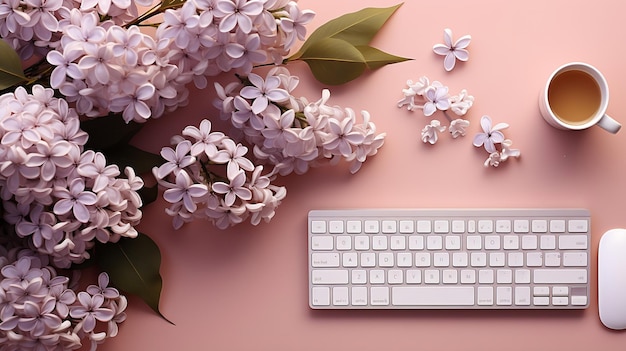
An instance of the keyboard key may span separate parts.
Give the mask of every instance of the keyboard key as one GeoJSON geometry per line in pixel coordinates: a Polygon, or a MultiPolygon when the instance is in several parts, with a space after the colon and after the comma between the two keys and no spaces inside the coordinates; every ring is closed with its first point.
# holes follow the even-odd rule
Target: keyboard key
{"type": "Polygon", "coordinates": [[[330,270],[324,269],[326,270],[312,270],[312,280],[313,284],[319,284],[317,285],[327,284],[331,285],[332,284],[348,284],[348,270],[340,269],[342,270],[330,270]]]}
{"type": "Polygon", "coordinates": [[[312,254],[312,261],[311,263],[313,267],[339,267],[339,253],[324,253],[316,252],[312,254]]]}
{"type": "Polygon", "coordinates": [[[364,250],[369,250],[369,242],[370,238],[367,236],[355,236],[354,239],[354,243],[355,250],[363,251],[364,250]]]}
{"type": "Polygon", "coordinates": [[[365,270],[358,270],[354,269],[356,270],[352,270],[352,284],[366,284],[367,282],[367,271],[365,270]]]}
{"type": "Polygon", "coordinates": [[[350,268],[357,267],[358,265],[358,254],[355,252],[348,252],[342,254],[342,263],[343,267],[350,268]]]}
{"type": "Polygon", "coordinates": [[[503,219],[505,220],[497,220],[496,223],[496,233],[510,233],[512,228],[511,227],[511,221],[507,219],[503,219]]]}
{"type": "Polygon", "coordinates": [[[582,250],[587,249],[587,235],[560,235],[559,238],[559,249],[566,250],[572,249],[575,250],[582,250]]]}
{"type": "Polygon", "coordinates": [[[530,287],[521,286],[516,286],[514,291],[515,305],[522,306],[529,306],[531,302],[530,295],[530,287]]]}
{"type": "Polygon", "coordinates": [[[493,287],[489,286],[479,286],[477,289],[477,304],[480,306],[489,306],[494,304],[494,300],[493,287]]]}
{"type": "Polygon", "coordinates": [[[351,236],[343,235],[339,235],[336,239],[336,249],[341,251],[350,250],[352,246],[352,241],[351,243],[352,238],[351,236]]]}
{"type": "Polygon", "coordinates": [[[326,306],[330,305],[330,288],[326,287],[313,287],[312,290],[312,304],[316,306],[326,306]]]}
{"type": "Polygon", "coordinates": [[[443,249],[443,240],[442,236],[436,235],[429,235],[431,236],[427,236],[427,249],[430,250],[439,250],[443,249]]]}
{"type": "Polygon", "coordinates": [[[389,287],[372,287],[370,291],[371,295],[371,305],[374,306],[380,306],[389,305],[390,301],[389,296],[389,287]]]}
{"type": "Polygon", "coordinates": [[[314,234],[325,234],[326,232],[326,221],[314,220],[315,221],[311,221],[311,232],[314,234]]]}
{"type": "Polygon", "coordinates": [[[319,236],[313,236],[311,239],[311,246],[312,250],[332,250],[333,248],[333,236],[327,235],[321,235],[319,236]]]}
{"type": "Polygon", "coordinates": [[[491,220],[478,220],[477,228],[479,233],[493,233],[494,228],[493,227],[493,221],[491,220]]]}
{"type": "Polygon", "coordinates": [[[443,286],[415,287],[402,287],[392,287],[392,304],[395,306],[415,306],[419,305],[428,306],[434,305],[437,306],[469,306],[474,305],[474,287],[443,286]]]}
{"type": "Polygon", "coordinates": [[[410,220],[401,220],[400,223],[400,227],[399,232],[405,234],[409,234],[414,232],[414,221],[410,220]]]}
{"type": "Polygon", "coordinates": [[[583,267],[587,266],[587,261],[588,261],[586,252],[564,252],[562,257],[563,261],[563,266],[568,267],[583,267]]]}
{"type": "Polygon", "coordinates": [[[534,272],[534,277],[533,282],[536,284],[568,284],[581,283],[579,284],[587,283],[587,270],[583,269],[536,269],[534,272]]]}
{"type": "Polygon", "coordinates": [[[420,284],[422,280],[421,279],[421,271],[419,270],[407,270],[406,275],[406,280],[407,284],[420,284]]]}
{"type": "Polygon", "coordinates": [[[391,233],[396,233],[397,231],[397,222],[394,220],[383,220],[382,223],[382,233],[390,234],[391,233]]]}
{"type": "Polygon", "coordinates": [[[465,221],[463,220],[453,220],[452,223],[451,228],[451,232],[457,234],[466,232],[465,231],[465,221]]]}
{"type": "Polygon", "coordinates": [[[571,233],[586,233],[588,230],[588,220],[584,219],[586,220],[569,220],[568,223],[568,231],[571,233]]]}
{"type": "Polygon", "coordinates": [[[346,306],[349,304],[348,295],[348,291],[349,291],[348,287],[333,287],[332,292],[333,301],[333,305],[340,306],[346,306]]]}
{"type": "Polygon", "coordinates": [[[498,286],[496,291],[497,293],[497,297],[496,304],[499,305],[511,305],[512,303],[512,287],[508,286],[498,286]]]}
{"type": "Polygon", "coordinates": [[[566,228],[566,224],[565,220],[564,220],[558,219],[560,220],[551,220],[550,223],[550,232],[555,233],[564,233],[566,228]]]}
{"type": "Polygon", "coordinates": [[[358,234],[362,232],[362,225],[361,221],[355,220],[348,220],[346,224],[346,232],[350,234],[358,234]]]}
{"type": "Polygon", "coordinates": [[[404,274],[402,270],[389,270],[387,279],[389,284],[402,284],[403,282],[403,274],[404,274]]]}
{"type": "Polygon", "coordinates": [[[329,222],[329,233],[334,234],[344,233],[344,225],[343,221],[335,220],[329,222]]]}
{"type": "Polygon", "coordinates": [[[548,230],[548,225],[547,220],[533,220],[531,223],[531,231],[534,233],[546,233],[548,230]]]}
{"type": "Polygon", "coordinates": [[[379,232],[379,221],[377,220],[366,220],[364,224],[364,232],[368,234],[380,233],[379,232]]]}
{"type": "Polygon", "coordinates": [[[445,220],[435,220],[434,223],[434,233],[448,233],[449,231],[449,221],[445,220]]]}
{"type": "Polygon", "coordinates": [[[409,250],[423,250],[424,248],[424,237],[421,235],[414,235],[409,237],[409,250]]]}
{"type": "Polygon", "coordinates": [[[368,303],[368,288],[359,286],[360,287],[352,287],[352,295],[351,302],[352,300],[352,305],[359,306],[366,306],[368,303]]]}
{"type": "Polygon", "coordinates": [[[418,220],[417,223],[417,233],[426,234],[431,233],[431,221],[429,220],[418,220]]]}
{"type": "Polygon", "coordinates": [[[392,236],[391,239],[391,249],[394,250],[405,250],[406,246],[406,237],[404,236],[392,236]]]}
{"type": "Polygon", "coordinates": [[[530,227],[529,220],[524,219],[520,219],[518,220],[514,220],[514,232],[517,233],[527,233],[530,231],[530,227]]]}

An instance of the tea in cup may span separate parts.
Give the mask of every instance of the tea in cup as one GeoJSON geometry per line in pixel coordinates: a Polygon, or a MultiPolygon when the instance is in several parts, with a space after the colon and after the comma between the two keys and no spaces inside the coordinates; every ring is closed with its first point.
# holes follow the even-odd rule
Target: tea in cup
{"type": "Polygon", "coordinates": [[[606,114],[609,98],[609,92],[608,85],[603,75],[594,67],[588,64],[580,62],[573,62],[564,65],[555,70],[550,76],[540,96],[540,111],[544,119],[551,125],[559,129],[572,130],[582,130],[597,125],[611,133],[617,133],[622,125],[606,114]]]}

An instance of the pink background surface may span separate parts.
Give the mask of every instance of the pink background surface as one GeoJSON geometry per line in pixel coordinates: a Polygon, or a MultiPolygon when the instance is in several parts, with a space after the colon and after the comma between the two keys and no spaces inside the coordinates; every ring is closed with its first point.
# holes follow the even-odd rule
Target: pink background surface
{"type": "MultiPolygon", "coordinates": [[[[369,111],[379,130],[388,133],[384,147],[353,177],[345,166],[320,168],[301,176],[291,176],[275,181],[287,187],[289,193],[272,221],[255,227],[244,224],[223,232],[200,220],[174,232],[162,199],[146,208],[141,230],[151,236],[162,249],[162,274],[164,281],[161,310],[176,326],[168,324],[137,299],[131,296],[127,322],[122,324],[119,335],[100,346],[99,350],[407,350],[498,349],[519,350],[556,348],[564,350],[615,349],[626,344],[626,334],[605,329],[597,316],[597,249],[600,236],[608,229],[626,226],[624,211],[626,160],[626,130],[613,136],[596,127],[582,132],[564,132],[548,126],[538,114],[537,96],[551,70],[568,61],[585,61],[602,70],[612,91],[608,114],[625,124],[624,17],[626,3],[603,0],[593,2],[577,0],[525,1],[478,0],[472,1],[408,1],[399,9],[372,44],[392,54],[414,58],[409,62],[388,66],[341,87],[332,87],[331,103],[369,111]],[[585,311],[311,311],[308,306],[307,259],[307,212],[312,209],[358,207],[588,207],[592,214],[591,305],[585,311]],[[431,118],[395,107],[407,80],[425,75],[448,86],[453,94],[466,88],[477,100],[466,117],[472,122],[467,137],[454,140],[445,133],[434,147],[420,142],[420,130],[431,118]],[[480,130],[479,119],[484,114],[511,125],[504,133],[522,153],[522,158],[508,161],[497,169],[481,166],[488,153],[472,146],[472,136],[480,130]],[[451,28],[455,38],[471,33],[470,59],[448,73],[443,70],[443,57],[433,54],[432,45],[443,42],[443,29],[451,28]]],[[[168,144],[170,136],[189,124],[197,125],[202,118],[215,118],[212,89],[193,91],[189,106],[148,124],[135,144],[155,153],[168,144]]],[[[300,0],[300,6],[318,12],[308,31],[339,15],[369,6],[382,7],[395,5],[397,0],[356,1],[300,0]]],[[[305,64],[297,63],[289,68],[302,78],[298,94],[317,101],[323,86],[313,80],[305,64]]],[[[219,80],[230,81],[235,78],[226,75],[219,80]]]]}

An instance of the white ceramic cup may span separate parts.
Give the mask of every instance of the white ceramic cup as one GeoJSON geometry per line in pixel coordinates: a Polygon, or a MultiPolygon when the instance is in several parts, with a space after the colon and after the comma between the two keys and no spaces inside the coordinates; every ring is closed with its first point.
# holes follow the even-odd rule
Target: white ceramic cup
{"type": "Polygon", "coordinates": [[[590,127],[596,125],[611,133],[617,133],[622,125],[606,114],[609,100],[609,89],[606,80],[599,70],[588,64],[580,62],[572,62],[563,65],[555,70],[550,76],[545,85],[540,95],[539,107],[542,116],[552,126],[560,129],[569,130],[582,130],[590,127]],[[584,72],[596,82],[600,96],[597,107],[592,115],[581,122],[573,122],[565,116],[559,116],[550,104],[549,94],[556,86],[554,83],[557,76],[565,72],[576,71],[584,72]]]}

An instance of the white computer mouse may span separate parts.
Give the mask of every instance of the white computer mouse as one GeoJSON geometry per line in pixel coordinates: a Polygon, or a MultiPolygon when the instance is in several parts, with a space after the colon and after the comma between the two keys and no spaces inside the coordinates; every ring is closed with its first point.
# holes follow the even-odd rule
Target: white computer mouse
{"type": "Polygon", "coordinates": [[[626,329],[626,229],[611,229],[604,233],[600,240],[598,252],[598,294],[599,316],[601,321],[607,328],[614,329],[626,329]]]}

